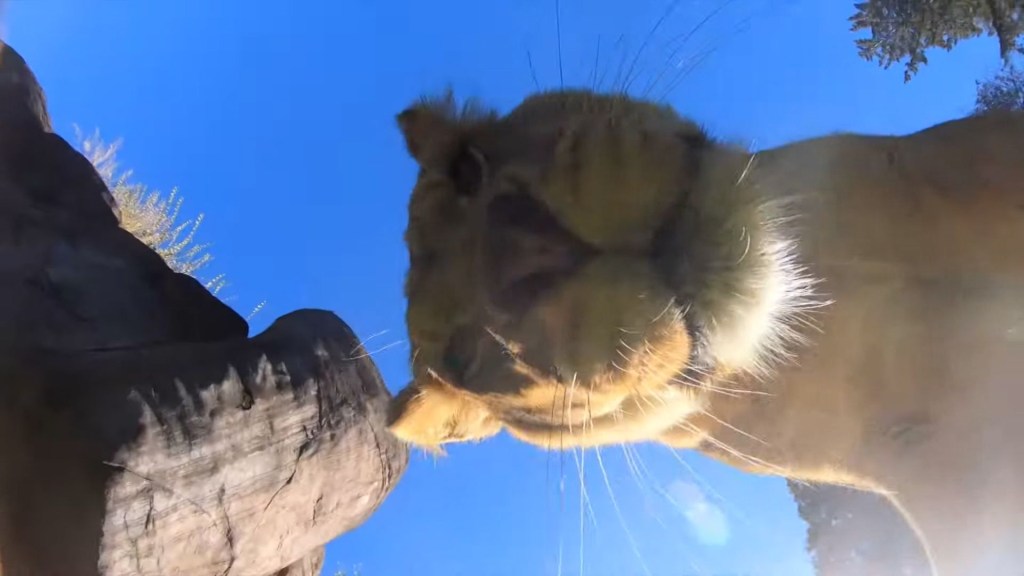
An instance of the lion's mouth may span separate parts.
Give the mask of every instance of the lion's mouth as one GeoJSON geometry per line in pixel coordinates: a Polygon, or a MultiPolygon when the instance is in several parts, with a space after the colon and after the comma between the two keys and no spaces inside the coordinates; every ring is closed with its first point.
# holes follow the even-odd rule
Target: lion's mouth
{"type": "MultiPolygon", "coordinates": [[[[484,233],[481,238],[484,293],[490,309],[483,312],[466,343],[456,346],[449,342],[450,357],[461,356],[469,369],[460,373],[463,379],[473,380],[474,373],[486,373],[487,383],[463,381],[463,385],[496,388],[513,364],[525,365],[536,378],[594,392],[592,386],[604,387],[635,360],[625,359],[639,354],[650,338],[657,342],[655,325],[664,311],[682,307],[680,290],[670,288],[679,270],[667,254],[679,251],[665,245],[681,240],[681,211],[671,211],[645,247],[613,249],[595,247],[567,228],[541,201],[523,192],[496,196],[486,205],[484,233]],[[599,374],[614,375],[607,378],[593,378],[599,374]],[[481,371],[471,367],[488,366],[481,371]]],[[[692,327],[686,318],[679,318],[679,323],[688,333],[692,327]]],[[[595,406],[584,412],[596,415],[602,411],[595,406]]],[[[508,380],[523,383],[518,374],[508,380]]],[[[499,386],[514,390],[518,385],[499,386]]]]}

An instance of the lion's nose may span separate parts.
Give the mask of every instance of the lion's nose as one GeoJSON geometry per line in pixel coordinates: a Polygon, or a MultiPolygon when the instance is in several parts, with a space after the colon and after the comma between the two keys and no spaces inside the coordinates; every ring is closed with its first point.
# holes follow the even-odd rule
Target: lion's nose
{"type": "Polygon", "coordinates": [[[594,253],[593,249],[570,232],[539,202],[524,194],[512,194],[495,197],[487,207],[487,234],[485,242],[485,254],[488,270],[487,281],[493,304],[503,311],[512,314],[521,314],[545,291],[571,275],[594,253]]]}

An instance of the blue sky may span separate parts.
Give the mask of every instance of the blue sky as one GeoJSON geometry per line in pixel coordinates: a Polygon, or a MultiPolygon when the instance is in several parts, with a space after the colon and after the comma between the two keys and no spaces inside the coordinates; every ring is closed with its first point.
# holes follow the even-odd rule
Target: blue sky
{"type": "MultiPolygon", "coordinates": [[[[12,0],[6,8],[5,36],[26,58],[47,90],[56,129],[70,139],[75,124],[111,139],[124,138],[121,160],[140,181],[163,191],[179,186],[186,215],[207,214],[200,240],[211,242],[216,259],[207,272],[228,274],[230,303],[244,314],[263,299],[268,306],[251,321],[253,334],[283,313],[306,306],[334,310],[366,339],[391,390],[400,389],[409,377],[401,289],[407,261],[402,240],[406,203],[417,170],[406,154],[393,117],[415,97],[447,87],[506,111],[536,86],[558,87],[560,79],[554,0],[270,2],[182,0],[172,2],[12,0]]],[[[672,452],[660,446],[638,446],[633,454],[614,447],[600,452],[607,482],[593,451],[581,462],[588,500],[581,528],[580,476],[574,456],[544,453],[501,437],[480,445],[456,446],[441,460],[416,454],[392,496],[366,524],[329,545],[325,573],[358,565],[365,576],[422,576],[554,574],[587,575],[807,576],[811,572],[803,550],[804,529],[782,480],[745,476],[694,454],[672,452]]],[[[966,114],[973,105],[974,81],[996,70],[999,63],[992,41],[965,42],[951,53],[936,53],[914,81],[905,86],[899,66],[887,71],[858,59],[846,18],[853,12],[853,0],[739,0],[718,11],[722,0],[681,0],[636,59],[636,93],[662,74],[656,98],[679,72],[699,62],[672,90],[667,100],[716,135],[760,148],[839,130],[900,134],[966,114]],[[705,26],[687,38],[696,23],[718,9],[705,26]]],[[[632,59],[671,0],[561,0],[561,74],[566,85],[589,84],[595,75],[607,86],[632,59]]]]}

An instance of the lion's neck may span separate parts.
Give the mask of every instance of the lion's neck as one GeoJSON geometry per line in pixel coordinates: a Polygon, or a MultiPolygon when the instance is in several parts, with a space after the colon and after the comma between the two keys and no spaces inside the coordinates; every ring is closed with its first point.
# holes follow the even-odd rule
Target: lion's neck
{"type": "Polygon", "coordinates": [[[756,171],[756,158],[744,152],[716,146],[703,159],[700,180],[686,202],[684,220],[674,254],[686,264],[676,282],[688,303],[687,320],[705,337],[709,356],[706,363],[709,370],[765,376],[778,363],[789,358],[791,349],[803,339],[796,327],[806,322],[806,314],[826,302],[815,291],[815,279],[804,271],[796,257],[797,246],[789,232],[791,217],[791,199],[785,196],[765,197],[750,175],[756,171]]]}
{"type": "Polygon", "coordinates": [[[743,217],[712,229],[722,231],[716,241],[722,244],[739,237],[732,228],[744,230],[754,245],[741,251],[747,256],[727,270],[732,274],[730,300],[709,303],[704,309],[730,321],[718,324],[717,341],[710,346],[747,352],[719,358],[717,370],[730,376],[713,382],[708,412],[693,421],[703,434],[700,451],[750,472],[882,490],[877,471],[884,468],[889,454],[899,454],[897,439],[912,435],[920,417],[919,395],[869,386],[840,366],[816,364],[818,358],[851,356],[850,346],[864,343],[858,315],[864,312],[847,298],[837,309],[832,300],[843,286],[832,279],[824,283],[825,271],[811,264],[805,248],[818,243],[820,231],[809,229],[821,224],[791,218],[810,209],[796,191],[779,186],[776,178],[797,167],[781,166],[771,160],[740,153],[724,152],[710,162],[709,182],[701,201],[743,217]],[[821,331],[840,328],[850,333],[823,339],[821,331]],[[752,334],[758,335],[755,343],[741,339],[752,334]]]}
{"type": "Polygon", "coordinates": [[[769,379],[740,378],[715,384],[745,392],[712,394],[704,415],[689,419],[698,435],[691,444],[705,454],[751,472],[832,484],[843,484],[889,493],[915,526],[932,555],[938,575],[1008,573],[1022,564],[1024,497],[1018,488],[1024,473],[1024,421],[1018,412],[1024,401],[1024,357],[1019,333],[1024,311],[1020,296],[1024,281],[1015,247],[1024,239],[1009,187],[999,184],[1018,181],[1021,126],[1019,117],[972,117],[903,138],[835,136],[797,143],[765,153],[751,180],[761,194],[798,196],[800,220],[788,231],[810,276],[823,279],[817,289],[834,303],[812,315],[819,329],[801,327],[809,345],[793,350],[797,361],[780,365],[769,379]]]}
{"type": "MultiPolygon", "coordinates": [[[[776,381],[767,386],[748,386],[749,391],[715,394],[704,414],[692,420],[702,434],[698,448],[704,454],[751,473],[779,476],[806,481],[845,485],[874,490],[885,490],[875,471],[881,469],[879,448],[886,452],[887,434],[894,437],[913,433],[914,422],[885,408],[885,402],[870,401],[855,389],[802,379],[798,381],[776,381]]],[[[731,390],[744,390],[733,382],[731,390]]]]}

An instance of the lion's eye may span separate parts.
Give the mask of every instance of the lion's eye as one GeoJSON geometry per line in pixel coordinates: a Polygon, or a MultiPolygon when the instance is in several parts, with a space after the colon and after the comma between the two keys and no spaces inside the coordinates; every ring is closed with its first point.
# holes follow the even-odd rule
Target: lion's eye
{"type": "Polygon", "coordinates": [[[454,184],[457,195],[461,197],[475,197],[484,182],[486,168],[486,159],[480,151],[470,146],[466,146],[453,162],[449,171],[449,176],[454,184]]]}

